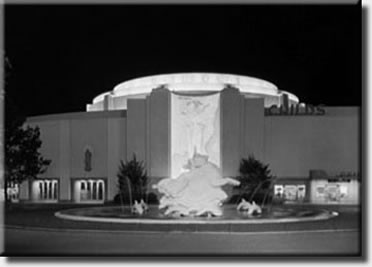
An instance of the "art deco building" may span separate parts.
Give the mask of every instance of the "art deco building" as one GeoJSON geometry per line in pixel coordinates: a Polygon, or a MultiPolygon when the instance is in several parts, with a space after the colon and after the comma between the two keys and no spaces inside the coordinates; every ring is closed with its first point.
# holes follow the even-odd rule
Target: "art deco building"
{"type": "Polygon", "coordinates": [[[207,155],[210,162],[218,166],[225,177],[238,177],[240,160],[251,155],[268,165],[277,179],[273,189],[276,197],[292,202],[355,204],[359,202],[360,127],[358,107],[334,107],[305,105],[294,95],[278,88],[270,82],[250,77],[226,74],[202,73],[183,73],[151,76],[123,82],[110,91],[97,96],[87,107],[85,112],[58,114],[31,117],[26,121],[30,125],[40,127],[42,143],[41,151],[44,157],[51,159],[51,164],[41,178],[21,185],[20,200],[37,202],[56,202],[67,201],[83,203],[111,201],[118,192],[117,172],[120,160],[130,160],[134,155],[144,162],[151,184],[165,177],[176,177],[185,170],[184,166],[194,153],[207,155]]]}

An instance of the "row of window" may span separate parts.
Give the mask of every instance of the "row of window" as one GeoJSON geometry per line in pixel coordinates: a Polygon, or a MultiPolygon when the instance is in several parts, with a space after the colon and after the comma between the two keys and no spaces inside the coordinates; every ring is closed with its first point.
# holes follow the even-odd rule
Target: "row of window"
{"type": "Polygon", "coordinates": [[[34,182],[37,186],[37,195],[38,193],[37,199],[40,200],[57,200],[58,198],[58,181],[56,180],[39,180],[34,182]]]}
{"type": "Polygon", "coordinates": [[[329,179],[324,179],[322,180],[313,180],[309,185],[301,184],[278,184],[274,185],[274,198],[282,200],[286,202],[299,202],[310,201],[313,203],[357,203],[358,199],[359,185],[359,181],[349,179],[349,181],[345,180],[329,181],[329,179]]]}
{"type": "Polygon", "coordinates": [[[299,185],[289,184],[284,185],[282,184],[278,184],[274,185],[274,198],[279,199],[281,199],[290,202],[302,202],[305,200],[306,194],[306,188],[305,184],[297,184],[299,185]]]}
{"type": "MultiPolygon", "coordinates": [[[[76,202],[81,202],[98,201],[103,202],[105,199],[105,183],[103,179],[77,179],[73,181],[73,200],[76,202]]],[[[59,181],[56,179],[39,179],[32,182],[31,197],[33,201],[57,201],[59,197],[58,195],[59,189],[59,181]]]]}
{"type": "MultiPolygon", "coordinates": [[[[72,179],[72,200],[77,203],[82,202],[103,202],[106,198],[106,185],[104,179],[93,179],[72,179]]],[[[313,193],[315,199],[326,202],[339,202],[352,197],[356,194],[354,188],[358,185],[355,185],[350,182],[344,182],[342,183],[326,183],[314,184],[313,193]]],[[[57,202],[59,198],[59,179],[37,179],[32,182],[31,187],[31,200],[45,202],[57,202]]],[[[305,184],[276,184],[274,187],[274,198],[290,202],[301,202],[305,201],[308,189],[305,184]]],[[[7,183],[7,196],[10,201],[18,201],[19,197],[19,185],[16,183],[7,183]]]]}
{"type": "Polygon", "coordinates": [[[75,181],[74,192],[75,200],[76,202],[87,201],[98,201],[96,200],[103,201],[104,199],[104,181],[100,179],[99,180],[95,179],[89,179],[87,180],[79,180],[75,181]]]}

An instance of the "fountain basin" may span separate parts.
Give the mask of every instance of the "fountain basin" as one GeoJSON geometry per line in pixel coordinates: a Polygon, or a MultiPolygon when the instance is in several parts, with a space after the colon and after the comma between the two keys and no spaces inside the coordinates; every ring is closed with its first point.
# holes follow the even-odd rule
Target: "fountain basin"
{"type": "Polygon", "coordinates": [[[196,217],[178,217],[166,216],[161,213],[156,206],[150,206],[148,213],[141,215],[135,215],[130,213],[130,207],[110,206],[112,207],[96,207],[69,209],[56,212],[55,216],[59,218],[80,221],[105,222],[113,223],[142,224],[149,224],[153,225],[158,224],[253,224],[276,223],[282,223],[301,222],[325,220],[330,219],[338,215],[338,212],[330,211],[323,209],[312,209],[293,207],[273,207],[270,212],[267,208],[264,208],[262,214],[258,215],[248,215],[247,213],[237,211],[235,206],[223,206],[223,216],[215,217],[200,216],[196,217]]]}

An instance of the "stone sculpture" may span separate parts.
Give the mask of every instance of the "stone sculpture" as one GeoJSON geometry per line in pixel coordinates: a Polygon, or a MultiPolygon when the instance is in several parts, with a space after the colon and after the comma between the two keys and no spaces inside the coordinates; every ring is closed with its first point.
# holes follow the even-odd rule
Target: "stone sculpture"
{"type": "Polygon", "coordinates": [[[140,204],[145,212],[147,212],[149,208],[147,204],[145,203],[143,199],[141,199],[140,204]]]}
{"type": "Polygon", "coordinates": [[[243,198],[239,204],[238,203],[237,210],[239,211],[243,211],[247,213],[249,215],[261,214],[262,212],[262,211],[261,207],[256,204],[254,200],[252,203],[251,203],[247,201],[243,198]]]}
{"type": "Polygon", "coordinates": [[[157,184],[152,187],[156,188],[163,195],[160,200],[159,209],[166,209],[164,213],[166,215],[185,216],[199,216],[203,214],[217,216],[222,216],[222,211],[221,207],[223,202],[228,196],[221,187],[224,185],[229,184],[236,186],[240,184],[240,182],[231,178],[223,178],[218,168],[213,164],[208,161],[208,156],[197,154],[196,153],[190,161],[189,159],[188,171],[183,173],[176,178],[167,178],[162,180],[157,184]]]}
{"type": "Polygon", "coordinates": [[[136,199],[132,207],[132,213],[134,214],[141,215],[148,210],[148,206],[143,200],[142,198],[140,202],[139,203],[136,199]]]}

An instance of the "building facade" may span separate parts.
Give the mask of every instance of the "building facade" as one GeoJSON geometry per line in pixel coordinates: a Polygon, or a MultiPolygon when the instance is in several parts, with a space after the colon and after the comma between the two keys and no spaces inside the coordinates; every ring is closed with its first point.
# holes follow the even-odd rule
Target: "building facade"
{"type": "Polygon", "coordinates": [[[239,161],[251,155],[269,166],[273,175],[277,178],[273,189],[275,197],[288,202],[307,202],[321,204],[335,203],[344,204],[358,204],[360,181],[360,124],[359,107],[333,107],[308,105],[301,103],[295,95],[279,89],[271,83],[256,78],[234,75],[206,73],[186,73],[153,76],[132,80],[118,85],[111,91],[97,96],[84,112],[38,116],[27,118],[27,124],[40,127],[42,144],[41,154],[52,161],[46,172],[35,181],[23,183],[20,188],[20,199],[39,203],[52,202],[100,203],[113,200],[118,191],[117,173],[120,161],[130,160],[134,155],[144,162],[151,185],[163,178],[176,177],[184,171],[183,166],[194,153],[207,155],[210,161],[219,167],[224,177],[235,177],[239,175],[239,161]]]}

